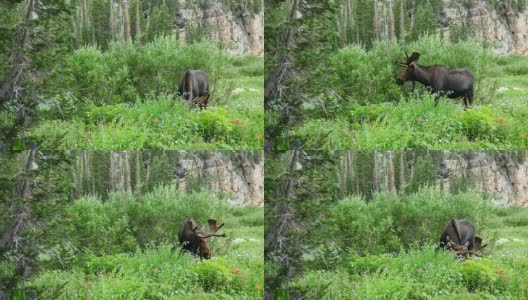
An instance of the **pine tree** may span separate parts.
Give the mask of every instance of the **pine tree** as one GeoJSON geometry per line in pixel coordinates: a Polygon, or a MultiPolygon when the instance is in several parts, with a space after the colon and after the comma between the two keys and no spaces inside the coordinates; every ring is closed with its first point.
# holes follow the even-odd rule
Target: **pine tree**
{"type": "Polygon", "coordinates": [[[438,22],[436,16],[433,11],[433,8],[429,0],[424,3],[418,4],[416,8],[416,14],[414,26],[414,29],[412,33],[412,37],[414,40],[419,38],[419,36],[428,33],[435,33],[438,27],[438,22]]]}
{"type": "Polygon", "coordinates": [[[158,35],[168,35],[172,34],[172,28],[173,30],[172,22],[172,18],[170,14],[169,9],[165,1],[163,0],[159,6],[154,7],[152,13],[151,26],[149,35],[151,38],[158,35]]]}

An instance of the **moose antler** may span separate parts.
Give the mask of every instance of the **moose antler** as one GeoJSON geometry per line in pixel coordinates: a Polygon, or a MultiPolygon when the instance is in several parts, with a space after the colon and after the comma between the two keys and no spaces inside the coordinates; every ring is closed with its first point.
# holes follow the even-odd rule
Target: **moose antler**
{"type": "Polygon", "coordinates": [[[420,55],[418,52],[413,52],[411,56],[409,57],[408,53],[404,50],[404,51],[406,62],[395,61],[395,63],[399,66],[407,68],[411,63],[416,61],[419,59],[420,55]]]}
{"type": "Polygon", "coordinates": [[[210,237],[227,237],[225,233],[220,234],[216,234],[217,230],[224,226],[224,223],[217,227],[216,224],[216,220],[212,219],[209,219],[208,222],[210,227],[211,233],[211,234],[202,235],[196,232],[196,231],[198,228],[198,226],[194,227],[193,229],[193,233],[197,236],[202,239],[206,239],[210,237]]]}
{"type": "Polygon", "coordinates": [[[224,223],[222,223],[218,228],[217,225],[217,221],[214,219],[208,219],[209,229],[210,227],[210,232],[215,233],[223,226],[224,226],[224,223]]]}

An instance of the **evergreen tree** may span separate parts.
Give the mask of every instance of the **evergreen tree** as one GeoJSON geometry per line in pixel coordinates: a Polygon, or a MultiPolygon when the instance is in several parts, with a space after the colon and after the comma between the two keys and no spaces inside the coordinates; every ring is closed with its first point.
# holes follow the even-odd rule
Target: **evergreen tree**
{"type": "Polygon", "coordinates": [[[429,1],[425,1],[425,2],[418,4],[416,8],[416,13],[414,26],[412,34],[412,39],[418,39],[419,36],[428,33],[435,33],[438,27],[438,22],[432,6],[429,1]]]}
{"type": "Polygon", "coordinates": [[[151,20],[150,31],[149,33],[150,39],[158,35],[171,35],[173,27],[172,22],[172,18],[168,7],[165,1],[163,0],[160,5],[153,8],[151,20]]]}

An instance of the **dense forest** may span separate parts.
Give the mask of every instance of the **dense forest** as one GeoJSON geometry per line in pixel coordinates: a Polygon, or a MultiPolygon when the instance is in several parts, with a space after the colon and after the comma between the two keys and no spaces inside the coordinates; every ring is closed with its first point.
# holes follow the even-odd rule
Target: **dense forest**
{"type": "MultiPolygon", "coordinates": [[[[493,205],[494,192],[478,191],[477,176],[469,179],[466,172],[445,176],[456,169],[450,161],[458,161],[461,166],[471,165],[480,160],[481,165],[473,168],[489,169],[482,161],[503,162],[511,167],[525,168],[525,152],[502,152],[384,151],[311,151],[295,150],[283,152],[267,152],[265,168],[265,271],[266,293],[271,299],[317,298],[322,299],[419,299],[490,298],[519,299],[525,297],[526,269],[526,249],[528,238],[528,223],[526,207],[513,206],[503,207],[493,205]],[[451,218],[468,220],[474,224],[477,235],[482,237],[487,246],[480,256],[464,259],[447,251],[436,250],[442,230],[451,218]]],[[[521,188],[527,188],[525,182],[519,184],[521,188]]],[[[509,205],[516,203],[510,198],[509,205]]],[[[512,175],[510,184],[516,179],[512,175]]]]}
{"type": "MultiPolygon", "coordinates": [[[[216,299],[220,297],[243,298],[263,297],[263,208],[254,205],[247,198],[244,205],[231,200],[236,191],[230,191],[230,183],[207,173],[208,167],[214,163],[227,169],[227,162],[233,162],[233,175],[251,167],[258,169],[262,159],[260,152],[162,152],[140,151],[136,152],[46,151],[33,149],[22,152],[0,152],[0,163],[3,167],[0,177],[0,296],[9,299],[33,297],[48,299],[102,299],[110,296],[122,298],[185,298],[216,299]],[[208,239],[213,258],[204,261],[189,254],[179,254],[178,232],[185,217],[191,217],[199,224],[207,224],[208,219],[213,218],[224,224],[225,238],[208,239]]],[[[251,182],[262,189],[263,183],[251,182]]]]}
{"type": "Polygon", "coordinates": [[[518,55],[527,53],[526,40],[528,12],[525,1],[359,1],[300,1],[267,1],[265,19],[265,110],[266,141],[272,149],[289,149],[298,144],[305,149],[359,149],[363,150],[426,149],[526,149],[527,124],[525,104],[528,86],[526,79],[528,62],[525,56],[518,55]],[[466,109],[461,98],[440,100],[420,83],[397,84],[396,77],[402,76],[404,69],[396,61],[406,61],[406,56],[415,52],[420,54],[414,62],[421,66],[441,65],[449,69],[467,68],[473,77],[474,102],[466,109]]]}
{"type": "Polygon", "coordinates": [[[117,1],[109,0],[55,1],[17,0],[1,2],[0,7],[3,12],[0,21],[0,102],[2,109],[0,141],[10,149],[26,149],[34,142],[44,149],[235,149],[254,149],[263,144],[262,111],[262,72],[263,58],[258,56],[263,52],[262,1],[117,1]],[[208,73],[210,85],[209,111],[197,111],[176,97],[180,78],[186,69],[202,69],[208,73]]]}

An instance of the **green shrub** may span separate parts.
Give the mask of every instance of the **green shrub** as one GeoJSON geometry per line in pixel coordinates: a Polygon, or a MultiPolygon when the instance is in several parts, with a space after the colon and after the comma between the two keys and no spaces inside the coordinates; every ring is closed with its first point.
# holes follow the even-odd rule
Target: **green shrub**
{"type": "Polygon", "coordinates": [[[185,102],[177,100],[172,104],[169,96],[162,96],[158,98],[148,98],[143,102],[137,102],[132,105],[122,103],[102,106],[86,105],[84,110],[77,119],[66,121],[53,120],[42,122],[39,127],[32,129],[30,135],[44,149],[123,149],[131,150],[136,149],[235,149],[255,149],[263,145],[262,124],[257,121],[260,117],[257,111],[240,111],[214,107],[201,111],[190,110],[185,102]]]}
{"type": "MultiPolygon", "coordinates": [[[[212,87],[222,77],[227,60],[227,56],[210,42],[201,42],[190,44],[181,43],[173,36],[170,37],[158,37],[151,42],[141,46],[129,43],[113,43],[105,53],[93,46],[79,49],[66,57],[64,64],[58,66],[53,72],[54,76],[48,84],[48,91],[72,99],[74,103],[66,102],[61,105],[68,106],[77,106],[80,112],[84,104],[92,103],[98,106],[104,104],[113,104],[125,102],[134,102],[138,99],[144,98],[153,91],[157,93],[176,93],[181,75],[187,69],[201,69],[207,72],[212,87]]],[[[212,98],[216,91],[212,90],[212,98]]]]}
{"type": "Polygon", "coordinates": [[[509,278],[507,270],[503,269],[494,269],[491,261],[484,258],[477,260],[468,260],[458,266],[457,269],[461,274],[465,285],[468,291],[472,292],[481,291],[485,291],[493,293],[501,293],[506,289],[508,280],[509,278]]]}
{"type": "Polygon", "coordinates": [[[459,118],[461,122],[464,133],[468,136],[469,140],[484,139],[489,139],[493,137],[496,130],[496,125],[494,121],[489,108],[485,107],[478,107],[480,108],[471,109],[461,113],[459,118]]]}
{"type": "Polygon", "coordinates": [[[216,258],[214,259],[208,260],[194,266],[193,270],[197,273],[200,280],[205,291],[209,292],[217,290],[223,290],[227,286],[236,290],[241,289],[242,285],[241,284],[244,278],[244,275],[240,269],[229,269],[227,261],[222,258],[216,258]]]}
{"type": "Polygon", "coordinates": [[[367,203],[359,197],[346,198],[330,209],[328,219],[319,221],[326,234],[341,237],[336,242],[341,249],[351,249],[360,255],[398,252],[402,246],[408,248],[413,245],[421,245],[437,242],[443,228],[451,218],[465,218],[474,223],[478,231],[485,229],[487,221],[492,212],[491,204],[481,198],[479,194],[471,191],[454,194],[445,193],[436,187],[425,187],[410,195],[404,196],[393,193],[380,193],[374,194],[373,199],[367,203]]]}
{"type": "Polygon", "coordinates": [[[228,119],[228,112],[220,107],[216,109],[210,109],[202,111],[197,115],[196,120],[201,134],[205,142],[218,141],[228,142],[233,141],[240,141],[242,136],[242,130],[244,126],[243,122],[239,119],[228,119]]]}
{"type": "Polygon", "coordinates": [[[149,245],[159,245],[163,243],[176,243],[178,230],[181,223],[185,218],[191,216],[200,224],[206,224],[209,218],[223,219],[227,212],[228,208],[225,202],[210,192],[200,192],[189,194],[183,194],[178,191],[175,186],[159,186],[151,192],[139,197],[135,195],[129,194],[124,196],[118,193],[110,194],[106,203],[95,197],[84,197],[78,200],[65,211],[63,221],[55,225],[55,230],[60,231],[70,238],[71,243],[78,249],[88,250],[95,255],[110,254],[134,251],[138,246],[143,248],[149,245]]]}
{"type": "MultiPolygon", "coordinates": [[[[389,101],[399,101],[401,97],[407,94],[407,88],[400,88],[395,82],[394,77],[402,70],[394,62],[398,60],[404,60],[404,53],[396,41],[379,41],[374,43],[372,49],[367,51],[361,45],[353,45],[342,49],[328,58],[328,66],[321,68],[319,72],[320,76],[328,76],[329,78],[324,87],[315,87],[324,90],[332,89],[345,99],[349,97],[360,103],[371,104],[389,101]]],[[[415,51],[421,54],[419,65],[432,65],[436,64],[443,65],[449,68],[468,68],[474,76],[477,83],[476,95],[477,101],[481,95],[480,91],[483,87],[481,82],[485,78],[493,60],[493,54],[476,41],[463,41],[455,43],[447,43],[438,35],[425,35],[410,43],[406,48],[410,52],[415,51]]]]}

